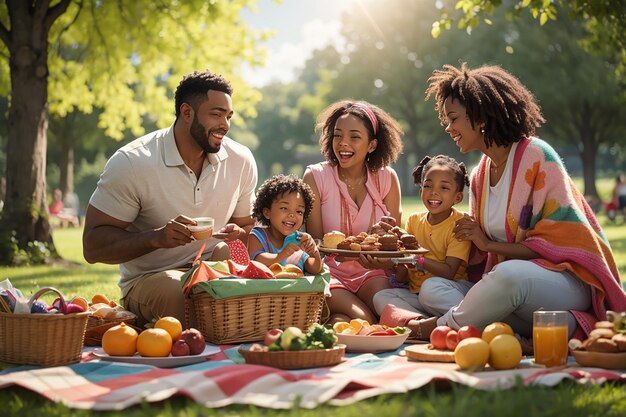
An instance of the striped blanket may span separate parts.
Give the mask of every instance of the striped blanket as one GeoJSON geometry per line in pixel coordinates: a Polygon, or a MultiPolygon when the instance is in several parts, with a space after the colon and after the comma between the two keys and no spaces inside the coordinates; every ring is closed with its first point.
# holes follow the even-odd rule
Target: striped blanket
{"type": "Polygon", "coordinates": [[[294,371],[288,371],[262,366],[244,364],[235,349],[231,347],[222,354],[214,355],[209,361],[172,369],[165,369],[142,365],[95,361],[86,353],[84,362],[61,367],[6,370],[0,374],[0,389],[17,385],[33,391],[55,402],[63,403],[71,408],[98,410],[118,410],[146,402],[159,402],[176,395],[184,395],[205,406],[215,408],[235,404],[247,404],[267,408],[286,409],[297,405],[303,408],[314,408],[322,403],[339,406],[345,405],[386,393],[403,393],[423,387],[431,382],[443,380],[485,390],[510,388],[519,376],[525,385],[537,384],[552,386],[566,379],[586,383],[592,382],[601,383],[611,380],[626,381],[626,373],[573,366],[557,370],[549,370],[533,367],[527,359],[516,370],[467,373],[458,371],[455,364],[412,362],[401,356],[401,351],[378,355],[368,354],[352,355],[344,362],[334,367],[294,371]]]}

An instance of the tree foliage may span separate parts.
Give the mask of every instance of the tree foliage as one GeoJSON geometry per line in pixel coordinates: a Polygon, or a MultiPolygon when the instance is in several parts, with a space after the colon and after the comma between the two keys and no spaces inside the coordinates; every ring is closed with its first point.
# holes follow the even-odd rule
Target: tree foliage
{"type": "MultiPolygon", "coordinates": [[[[20,249],[37,239],[52,244],[47,221],[45,202],[45,159],[47,144],[48,111],[62,118],[74,111],[90,114],[98,108],[98,125],[108,137],[120,140],[128,130],[135,136],[144,133],[144,122],[148,121],[162,127],[172,123],[174,111],[172,93],[183,75],[195,69],[209,69],[227,75],[235,89],[234,104],[242,114],[255,115],[254,107],[260,98],[259,92],[246,86],[238,72],[244,62],[254,66],[259,64],[264,58],[257,45],[268,35],[253,30],[240,20],[240,10],[255,1],[208,2],[201,0],[190,0],[182,2],[176,0],[119,2],[94,0],[64,0],[27,2],[20,0],[7,0],[0,5],[0,92],[9,95],[7,155],[7,200],[1,222],[4,229],[16,236],[20,249]]],[[[10,262],[5,254],[0,254],[1,261],[10,262]]]]}
{"type": "Polygon", "coordinates": [[[559,18],[568,18],[572,21],[583,21],[587,32],[585,38],[580,40],[588,51],[595,53],[608,60],[613,64],[618,79],[623,80],[626,75],[626,0],[593,1],[585,0],[513,0],[509,1],[497,0],[445,0],[438,2],[441,6],[440,18],[432,24],[432,35],[437,38],[443,30],[450,29],[455,20],[459,28],[470,31],[480,25],[481,21],[487,24],[493,23],[489,17],[499,8],[505,8],[509,17],[519,17],[526,11],[543,26],[559,18]]]}

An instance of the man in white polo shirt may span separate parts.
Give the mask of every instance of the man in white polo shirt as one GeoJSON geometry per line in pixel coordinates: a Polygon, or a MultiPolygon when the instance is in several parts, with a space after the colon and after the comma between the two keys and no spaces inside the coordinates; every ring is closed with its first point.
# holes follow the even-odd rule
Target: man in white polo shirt
{"type": "Polygon", "coordinates": [[[229,129],[233,112],[231,84],[220,75],[205,71],[184,76],[175,93],[176,121],[168,128],[156,131],[137,139],[118,150],[108,161],[87,207],[83,237],[84,258],[90,263],[100,262],[120,265],[121,278],[119,282],[125,308],[137,314],[139,325],[158,317],[173,316],[184,322],[184,302],[180,278],[199,251],[203,243],[207,244],[203,258],[217,260],[229,258],[228,246],[219,239],[247,241],[247,234],[254,224],[252,209],[258,176],[255,160],[249,149],[225,136],[229,129]],[[191,218],[213,216],[218,236],[204,241],[194,241],[187,226],[196,223],[191,218]]]}

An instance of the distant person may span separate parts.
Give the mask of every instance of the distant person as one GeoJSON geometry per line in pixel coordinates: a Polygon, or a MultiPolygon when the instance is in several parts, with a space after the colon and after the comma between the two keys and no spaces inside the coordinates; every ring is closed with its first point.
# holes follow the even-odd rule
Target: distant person
{"type": "Polygon", "coordinates": [[[122,297],[123,305],[139,317],[139,325],[158,317],[174,316],[184,323],[184,300],[180,279],[205,243],[203,259],[224,260],[230,257],[228,245],[220,240],[232,241],[238,239],[245,242],[254,222],[252,211],[258,174],[254,157],[248,148],[227,137],[233,112],[231,83],[222,76],[208,71],[196,71],[184,77],[175,91],[175,123],[169,127],[148,134],[119,149],[108,161],[87,207],[83,237],[84,254],[86,261],[120,264],[122,297]],[[213,217],[216,227],[213,237],[205,241],[195,241],[187,226],[196,224],[194,217],[213,217]]]}
{"type": "Polygon", "coordinates": [[[6,179],[3,175],[0,178],[0,213],[3,209],[4,203],[6,196],[6,179]]]}
{"type": "MultiPolygon", "coordinates": [[[[347,236],[366,232],[384,216],[390,216],[401,222],[401,195],[399,181],[395,170],[389,166],[396,161],[402,150],[402,129],[398,122],[382,109],[364,101],[343,100],[332,104],[321,113],[317,120],[316,130],[321,132],[320,143],[322,153],[327,161],[308,166],[303,178],[313,191],[315,198],[312,211],[306,223],[306,230],[315,239],[322,239],[324,234],[333,231],[340,231],[347,236]]],[[[334,256],[325,256],[324,261],[329,268],[331,276],[331,296],[328,300],[330,314],[329,323],[359,318],[372,323],[377,322],[373,301],[374,294],[390,286],[388,277],[389,271],[362,264],[353,258],[339,262],[334,256]]]]}
{"type": "Polygon", "coordinates": [[[258,190],[253,212],[254,217],[261,226],[254,227],[251,231],[248,238],[248,249],[250,258],[269,266],[274,263],[278,263],[284,266],[291,264],[298,266],[304,273],[313,274],[319,273],[322,268],[322,262],[320,254],[314,241],[310,234],[299,231],[312,209],[314,198],[311,188],[295,175],[277,175],[265,181],[258,190]]]}
{"type": "Polygon", "coordinates": [[[438,155],[434,157],[425,156],[413,172],[414,183],[420,187],[419,193],[426,211],[417,212],[410,215],[406,224],[406,231],[415,236],[421,247],[428,250],[427,254],[417,256],[417,265],[411,267],[406,264],[399,265],[396,271],[396,281],[409,283],[409,288],[395,288],[382,290],[374,296],[374,304],[377,312],[381,317],[381,324],[385,315],[383,311],[393,306],[420,313],[424,310],[419,301],[419,292],[425,281],[435,276],[455,281],[467,283],[467,267],[471,245],[470,241],[458,240],[453,232],[456,220],[463,218],[463,213],[456,210],[454,206],[463,200],[463,188],[470,183],[465,165],[446,155],[438,155]]]}
{"type": "Polygon", "coordinates": [[[62,191],[58,188],[53,189],[53,197],[52,201],[49,206],[48,209],[49,214],[56,216],[63,210],[64,206],[62,191]]]}
{"type": "Polygon", "coordinates": [[[622,173],[616,177],[616,182],[613,189],[612,196],[612,200],[616,208],[622,215],[625,220],[626,218],[626,174],[622,173]]]}
{"type": "Polygon", "coordinates": [[[454,329],[467,325],[473,325],[481,329],[493,322],[505,321],[523,338],[532,337],[533,312],[540,309],[569,311],[569,337],[576,331],[579,339],[592,329],[595,321],[606,320],[606,310],[626,311],[626,297],[609,243],[592,211],[566,171],[561,158],[549,144],[534,136],[536,130],[544,121],[540,108],[531,92],[514,76],[497,66],[486,66],[471,70],[465,63],[459,68],[449,65],[435,71],[429,79],[426,98],[434,97],[436,110],[445,129],[462,153],[477,151],[483,156],[470,177],[470,214],[458,220],[454,232],[457,239],[473,242],[478,251],[470,258],[470,278],[479,280],[469,287],[462,282],[433,277],[423,283],[418,300],[433,317],[410,320],[409,326],[417,337],[427,340],[434,326],[446,324],[454,329]],[[451,300],[457,303],[449,309],[451,300]]]}

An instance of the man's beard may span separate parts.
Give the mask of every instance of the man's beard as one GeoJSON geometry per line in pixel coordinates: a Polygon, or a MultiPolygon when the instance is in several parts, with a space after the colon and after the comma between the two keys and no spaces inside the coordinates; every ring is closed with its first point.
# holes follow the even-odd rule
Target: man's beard
{"type": "Polygon", "coordinates": [[[209,142],[209,138],[212,131],[217,131],[226,134],[223,129],[215,128],[209,129],[208,133],[205,132],[205,128],[198,122],[197,115],[194,115],[194,119],[190,128],[190,134],[194,139],[197,144],[207,153],[215,153],[219,152],[221,145],[216,146],[218,147],[212,146],[209,142]]]}

